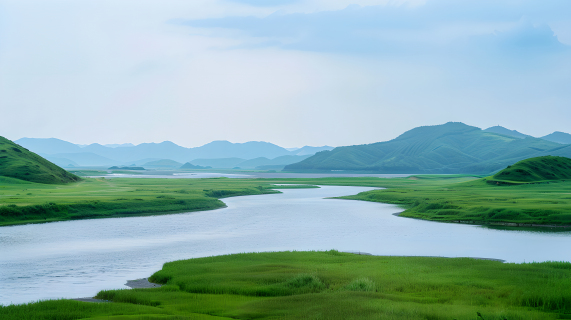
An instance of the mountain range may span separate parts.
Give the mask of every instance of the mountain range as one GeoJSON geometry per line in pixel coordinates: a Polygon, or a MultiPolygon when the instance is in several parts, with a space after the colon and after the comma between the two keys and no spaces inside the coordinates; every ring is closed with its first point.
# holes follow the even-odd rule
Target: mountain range
{"type": "Polygon", "coordinates": [[[233,143],[226,141],[215,141],[196,148],[186,148],[169,141],[158,143],[143,143],[135,146],[130,144],[104,146],[96,143],[85,146],[77,145],[63,140],[52,138],[45,139],[33,138],[22,138],[14,142],[36,153],[60,166],[66,167],[75,166],[102,166],[125,165],[143,165],[150,162],[162,160],[171,160],[180,163],[192,162],[197,159],[212,159],[239,158],[241,162],[258,158],[264,158],[269,160],[285,156],[291,156],[289,161],[278,163],[284,165],[302,160],[306,157],[323,150],[333,150],[330,146],[316,147],[305,146],[291,151],[271,143],[254,141],[243,143],[233,143]]]}
{"type": "MultiPolygon", "coordinates": [[[[307,172],[355,171],[362,172],[393,173],[462,173],[487,174],[501,169],[522,159],[547,155],[571,157],[571,145],[553,141],[554,134],[541,138],[536,138],[500,127],[493,127],[485,130],[457,122],[452,122],[441,125],[419,127],[408,131],[393,140],[364,145],[339,147],[329,151],[322,151],[300,162],[286,166],[284,171],[307,172]]],[[[554,136],[561,142],[568,134],[554,136]]]]}
{"type": "Polygon", "coordinates": [[[25,138],[14,141],[20,145],[62,167],[85,166],[142,166],[150,168],[180,168],[184,162],[194,166],[218,168],[268,169],[304,172],[328,172],[340,170],[364,172],[397,173],[489,173],[526,158],[549,155],[571,156],[571,134],[561,132],[557,132],[538,138],[499,126],[482,129],[464,124],[451,122],[443,125],[419,127],[408,131],[391,141],[335,148],[327,146],[321,147],[305,147],[288,149],[266,142],[233,143],[226,141],[215,141],[196,148],[186,148],[169,141],[155,143],[103,145],[99,144],[79,145],[53,138],[47,139],[25,138]]]}

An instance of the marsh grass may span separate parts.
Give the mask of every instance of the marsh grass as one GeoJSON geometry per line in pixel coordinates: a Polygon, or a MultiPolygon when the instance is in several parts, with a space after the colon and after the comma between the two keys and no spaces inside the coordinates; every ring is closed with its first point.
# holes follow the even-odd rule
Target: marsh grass
{"type": "Polygon", "coordinates": [[[416,179],[407,184],[402,181],[386,181],[383,185],[389,189],[364,192],[353,196],[339,197],[345,199],[360,200],[396,204],[406,209],[400,216],[437,221],[485,224],[508,224],[524,226],[537,225],[571,225],[571,181],[560,181],[538,184],[508,185],[494,185],[488,184],[486,178],[475,179],[467,182],[464,178],[446,179],[425,179],[420,176],[416,179]]]}
{"type": "Polygon", "coordinates": [[[220,208],[226,206],[220,199],[224,197],[276,193],[270,183],[252,180],[210,179],[148,179],[119,178],[115,179],[85,179],[79,183],[64,185],[48,185],[28,182],[24,183],[17,179],[4,178],[0,180],[0,225],[81,219],[118,217],[209,210],[220,208]]]}
{"type": "Polygon", "coordinates": [[[505,185],[490,185],[485,178],[463,175],[423,175],[414,177],[385,179],[375,178],[265,179],[231,179],[225,178],[203,179],[138,179],[134,178],[92,179],[69,185],[49,185],[25,182],[16,179],[0,178],[0,225],[92,218],[149,215],[214,209],[224,207],[223,198],[236,196],[277,193],[279,188],[307,188],[323,185],[383,187],[388,189],[376,190],[339,198],[396,204],[406,209],[401,216],[445,222],[457,222],[482,224],[547,225],[571,225],[571,181],[559,181],[545,184],[505,185]],[[276,184],[292,184],[289,186],[276,186],[276,184]]]}
{"type": "Polygon", "coordinates": [[[353,281],[343,288],[346,290],[351,291],[373,292],[376,291],[376,287],[374,281],[373,281],[368,278],[360,278],[353,281]]]}
{"type": "Polygon", "coordinates": [[[550,262],[544,263],[513,264],[465,258],[383,257],[357,255],[332,251],[328,252],[285,252],[238,254],[170,262],[151,277],[151,281],[167,284],[160,288],[102,291],[96,296],[114,303],[92,304],[66,300],[48,301],[25,305],[0,307],[0,319],[104,319],[106,315],[111,319],[136,319],[168,317],[173,319],[184,318],[216,317],[239,319],[408,319],[559,319],[571,316],[571,269],[564,263],[550,262]]]}

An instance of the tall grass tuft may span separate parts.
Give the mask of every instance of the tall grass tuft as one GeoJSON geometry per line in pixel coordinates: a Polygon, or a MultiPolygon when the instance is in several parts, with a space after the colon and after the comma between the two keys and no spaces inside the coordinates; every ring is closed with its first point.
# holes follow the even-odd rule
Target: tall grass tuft
{"type": "Polygon", "coordinates": [[[285,286],[294,289],[301,289],[310,292],[314,292],[324,290],[325,286],[321,280],[317,276],[309,274],[300,274],[288,280],[285,284],[285,286]]]}
{"type": "Polygon", "coordinates": [[[138,305],[143,305],[155,307],[161,304],[160,302],[145,298],[138,294],[138,290],[122,289],[124,290],[105,290],[101,291],[97,294],[95,298],[105,300],[116,302],[128,303],[138,305]]]}
{"type": "Polygon", "coordinates": [[[353,281],[343,288],[346,290],[351,291],[372,292],[376,290],[376,287],[374,281],[373,281],[368,278],[360,278],[353,281]]]}

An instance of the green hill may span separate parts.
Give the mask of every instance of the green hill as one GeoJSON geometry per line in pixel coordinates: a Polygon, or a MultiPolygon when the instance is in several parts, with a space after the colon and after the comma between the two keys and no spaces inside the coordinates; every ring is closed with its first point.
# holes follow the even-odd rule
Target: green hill
{"type": "Polygon", "coordinates": [[[449,122],[444,125],[419,127],[406,132],[393,140],[365,145],[338,147],[331,151],[322,151],[309,158],[297,163],[286,166],[284,170],[300,172],[361,171],[382,173],[439,174],[469,173],[474,174],[487,174],[501,169],[520,160],[533,157],[548,155],[555,155],[571,157],[571,145],[564,145],[532,137],[518,138],[502,134],[484,131],[479,128],[460,123],[449,122]]]}
{"type": "Polygon", "coordinates": [[[60,184],[79,181],[79,177],[59,167],[36,154],[31,152],[24,148],[5,138],[0,136],[0,176],[10,177],[33,182],[51,184],[60,184]]]}
{"type": "Polygon", "coordinates": [[[544,156],[527,159],[510,166],[494,175],[492,179],[496,180],[518,182],[532,182],[571,179],[571,158],[552,156],[544,156]]]}

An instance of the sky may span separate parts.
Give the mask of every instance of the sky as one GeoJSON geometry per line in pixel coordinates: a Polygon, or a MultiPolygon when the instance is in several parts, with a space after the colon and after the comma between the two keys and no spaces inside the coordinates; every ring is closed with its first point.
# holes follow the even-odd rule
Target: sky
{"type": "Polygon", "coordinates": [[[267,141],[286,147],[355,145],[389,140],[414,127],[457,121],[482,128],[499,125],[538,137],[556,131],[571,132],[571,0],[534,1],[522,0],[380,0],[0,0],[0,135],[13,140],[24,137],[45,138],[53,137],[80,144],[134,143],[171,141],[186,147],[196,147],[214,140],[227,140],[232,142],[267,141]]]}

